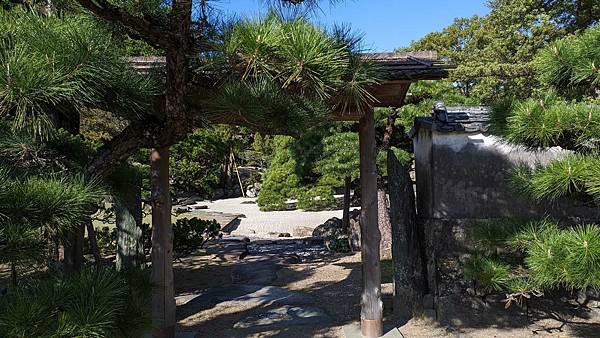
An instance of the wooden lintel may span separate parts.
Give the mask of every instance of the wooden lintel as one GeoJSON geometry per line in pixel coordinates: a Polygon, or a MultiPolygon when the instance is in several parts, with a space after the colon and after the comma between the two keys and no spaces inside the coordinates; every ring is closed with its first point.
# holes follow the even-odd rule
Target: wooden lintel
{"type": "MultiPolygon", "coordinates": [[[[373,105],[373,107],[399,107],[403,105],[405,97],[412,82],[403,80],[401,81],[393,81],[385,82],[369,88],[369,92],[378,100],[373,105]]],[[[362,118],[364,114],[358,111],[350,111],[352,112],[340,113],[336,113],[332,115],[332,119],[336,121],[358,121],[362,118]]]]}

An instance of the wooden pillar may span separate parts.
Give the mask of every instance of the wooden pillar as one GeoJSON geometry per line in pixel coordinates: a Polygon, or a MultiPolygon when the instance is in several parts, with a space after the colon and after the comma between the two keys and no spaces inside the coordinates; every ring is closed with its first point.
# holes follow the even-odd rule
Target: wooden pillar
{"type": "Polygon", "coordinates": [[[360,166],[361,206],[361,246],[362,268],[363,286],[361,298],[361,332],[364,337],[380,337],[383,333],[383,313],[381,297],[380,241],[381,236],[378,226],[377,187],[376,152],[374,118],[373,111],[367,111],[359,122],[360,166]]]}
{"type": "Polygon", "coordinates": [[[174,338],[175,324],[175,307],[173,269],[173,234],[171,220],[171,203],[169,189],[169,147],[163,147],[152,150],[150,155],[151,171],[152,223],[152,281],[154,285],[152,295],[152,320],[153,328],[152,337],[157,338],[174,338]]]}

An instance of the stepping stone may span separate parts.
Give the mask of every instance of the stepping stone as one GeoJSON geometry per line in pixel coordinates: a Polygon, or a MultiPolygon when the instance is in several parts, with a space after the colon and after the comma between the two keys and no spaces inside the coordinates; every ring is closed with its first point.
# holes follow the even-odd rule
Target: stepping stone
{"type": "Polygon", "coordinates": [[[250,239],[248,237],[244,236],[225,236],[218,241],[220,242],[239,242],[246,243],[250,242],[250,239]]]}
{"type": "Polygon", "coordinates": [[[247,241],[242,240],[230,239],[220,240],[208,242],[205,246],[207,254],[215,255],[217,259],[218,258],[224,261],[233,261],[243,259],[248,253],[247,241]]]}
{"type": "Polygon", "coordinates": [[[185,305],[192,301],[198,297],[202,295],[200,294],[186,294],[188,295],[176,296],[175,299],[177,306],[180,306],[185,305]]]}
{"type": "Polygon", "coordinates": [[[235,323],[233,327],[237,329],[257,328],[263,330],[272,330],[278,328],[286,328],[290,326],[321,326],[330,325],[332,321],[331,317],[323,310],[317,307],[289,306],[284,306],[276,308],[257,312],[235,323]]]}
{"type": "Polygon", "coordinates": [[[285,305],[303,304],[315,301],[313,297],[303,292],[291,291],[283,288],[272,286],[264,286],[259,289],[247,294],[232,299],[231,302],[236,302],[249,303],[261,306],[261,305],[278,304],[285,305]]]}
{"type": "Polygon", "coordinates": [[[295,227],[292,231],[292,234],[296,237],[311,237],[314,230],[312,227],[302,226],[297,226],[299,227],[295,227]]]}
{"type": "Polygon", "coordinates": [[[276,280],[277,278],[277,271],[282,268],[274,260],[267,260],[265,261],[252,261],[245,263],[236,265],[231,272],[231,278],[234,283],[242,283],[260,285],[266,285],[276,280]]]}
{"type": "Polygon", "coordinates": [[[259,306],[272,305],[280,306],[289,305],[302,305],[315,302],[314,296],[301,292],[293,291],[284,288],[272,286],[248,285],[239,285],[237,286],[213,288],[201,293],[176,297],[177,305],[183,307],[191,307],[212,308],[218,305],[241,306],[255,307],[259,306]]]}

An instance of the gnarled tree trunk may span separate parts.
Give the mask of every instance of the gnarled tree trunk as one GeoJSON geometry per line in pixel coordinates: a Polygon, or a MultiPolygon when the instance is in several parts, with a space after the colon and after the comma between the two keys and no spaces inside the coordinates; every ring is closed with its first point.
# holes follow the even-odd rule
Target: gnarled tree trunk
{"type": "Polygon", "coordinates": [[[66,275],[72,275],[79,272],[83,265],[83,252],[84,232],[84,226],[85,225],[81,224],[74,227],[67,237],[64,246],[64,271],[66,275]]]}
{"type": "Polygon", "coordinates": [[[90,249],[91,252],[94,257],[95,263],[98,266],[100,266],[102,262],[102,258],[100,252],[97,242],[97,240],[95,230],[93,226],[93,222],[90,220],[86,223],[86,227],[88,238],[90,249]]]}
{"type": "Polygon", "coordinates": [[[115,210],[116,215],[117,235],[117,250],[116,265],[118,270],[134,268],[140,267],[143,263],[144,257],[144,253],[142,239],[142,213],[141,190],[139,184],[128,184],[119,194],[117,198],[115,210]]]}

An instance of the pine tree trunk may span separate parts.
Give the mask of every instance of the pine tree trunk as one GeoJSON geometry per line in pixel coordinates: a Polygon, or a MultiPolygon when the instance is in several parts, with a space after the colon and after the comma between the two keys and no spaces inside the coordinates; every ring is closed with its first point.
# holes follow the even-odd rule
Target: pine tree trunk
{"type": "Polygon", "coordinates": [[[16,288],[17,284],[17,271],[16,264],[13,262],[10,263],[11,271],[11,283],[12,287],[16,288]]]}
{"type": "Polygon", "coordinates": [[[84,229],[84,225],[78,225],[67,235],[67,240],[64,246],[64,271],[66,275],[72,275],[77,273],[81,270],[83,263],[83,248],[84,236],[85,232],[84,229]]]}
{"type": "Polygon", "coordinates": [[[117,238],[117,252],[116,265],[118,270],[124,269],[137,268],[143,264],[144,253],[142,239],[142,223],[141,190],[138,184],[130,184],[119,195],[117,199],[115,211],[116,212],[117,238]]]}
{"type": "Polygon", "coordinates": [[[100,266],[102,262],[102,258],[99,249],[97,242],[97,240],[95,230],[93,226],[93,222],[91,220],[86,223],[86,227],[88,236],[88,240],[93,257],[94,255],[95,265],[100,266]]]}
{"type": "Polygon", "coordinates": [[[347,176],[344,180],[344,186],[343,209],[343,217],[342,221],[343,228],[350,239],[350,204],[351,182],[351,177],[347,176]]]}
{"type": "Polygon", "coordinates": [[[153,149],[150,156],[151,172],[152,225],[152,281],[154,285],[152,303],[153,337],[161,337],[170,338],[174,337],[175,319],[174,282],[172,265],[173,259],[173,234],[171,222],[171,203],[169,191],[169,147],[153,149]]]}
{"type": "Polygon", "coordinates": [[[413,184],[410,178],[408,165],[403,166],[399,161],[392,150],[387,151],[387,163],[390,205],[390,217],[393,237],[392,246],[392,252],[394,268],[394,315],[402,321],[408,321],[411,317],[420,315],[423,311],[422,298],[425,292],[425,281],[423,273],[422,244],[422,239],[420,235],[416,216],[415,199],[413,184]]]}

